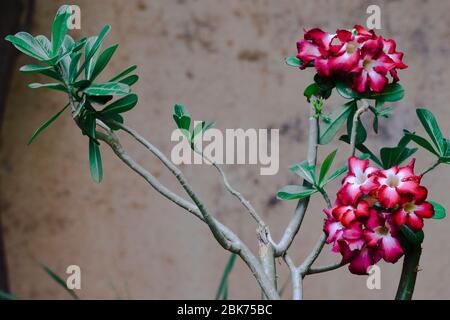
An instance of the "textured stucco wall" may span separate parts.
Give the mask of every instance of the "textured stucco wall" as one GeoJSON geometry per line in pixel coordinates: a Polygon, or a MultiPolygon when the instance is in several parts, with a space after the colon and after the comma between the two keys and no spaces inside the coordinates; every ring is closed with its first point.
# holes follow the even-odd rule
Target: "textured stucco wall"
{"type": "MultiPolygon", "coordinates": [[[[259,176],[259,166],[226,166],[232,183],[249,198],[271,226],[275,239],[279,238],[294,208],[294,202],[281,203],[272,200],[276,189],[296,179],[286,170],[290,164],[304,160],[306,153],[308,112],[302,94],[303,88],[311,82],[312,72],[300,72],[283,64],[284,56],[296,53],[295,42],[302,34],[302,27],[318,26],[330,30],[365,23],[367,5],[377,3],[382,7],[382,35],[396,39],[410,68],[400,74],[407,95],[404,100],[395,104],[396,112],[391,119],[382,121],[379,136],[370,135],[371,147],[396,143],[403,127],[413,130],[419,128],[413,108],[424,105],[437,114],[446,134],[450,135],[448,107],[450,75],[449,56],[450,25],[448,1],[229,1],[75,1],[82,9],[82,28],[77,35],[90,35],[98,32],[105,22],[113,25],[106,44],[120,43],[120,47],[108,70],[110,75],[133,63],[139,66],[140,82],[135,86],[140,98],[140,104],[127,115],[127,122],[168,154],[171,149],[170,134],[173,127],[171,112],[174,103],[184,103],[195,117],[217,121],[217,128],[282,128],[280,139],[280,173],[274,176],[259,176]]],[[[62,274],[69,264],[78,264],[82,270],[82,289],[79,296],[86,298],[212,298],[228,255],[216,243],[205,226],[160,196],[103,147],[105,179],[99,186],[91,181],[87,161],[87,142],[67,115],[56,122],[30,146],[26,146],[27,139],[37,126],[65,103],[65,96],[58,93],[27,89],[26,84],[44,79],[15,72],[12,81],[1,138],[1,210],[13,293],[26,298],[69,298],[66,294],[39,269],[38,262],[42,262],[62,274]]],[[[450,219],[438,222],[427,221],[423,256],[415,294],[416,298],[450,298],[450,253],[450,219]]],[[[366,278],[351,275],[345,268],[322,275],[309,276],[305,281],[305,298],[388,299],[394,296],[401,265],[382,264],[382,290],[368,290],[365,285],[366,278]]],[[[231,227],[256,250],[255,227],[242,208],[225,190],[213,169],[205,166],[183,166],[187,177],[216,216],[231,227]]],[[[297,262],[307,254],[319,235],[323,219],[321,198],[315,198],[291,252],[297,262]]],[[[247,267],[239,260],[230,280],[230,298],[258,298],[259,291],[247,267]]],[[[124,135],[124,143],[132,155],[163,182],[181,193],[173,178],[158,161],[124,135]]],[[[450,208],[448,185],[450,173],[442,167],[425,178],[432,198],[450,208]]],[[[62,2],[38,0],[32,32],[48,34],[54,13],[62,2]]],[[[344,161],[347,145],[335,143],[320,151],[321,158],[335,147],[340,147],[340,165],[344,161]]],[[[340,259],[326,247],[318,263],[329,263],[340,259]]],[[[418,169],[422,170],[430,160],[418,153],[418,169]]],[[[279,261],[281,284],[286,277],[286,266],[279,261]]],[[[16,69],[30,60],[22,55],[17,62],[16,69]]],[[[335,105],[342,100],[335,98],[329,103],[335,105]]]]}

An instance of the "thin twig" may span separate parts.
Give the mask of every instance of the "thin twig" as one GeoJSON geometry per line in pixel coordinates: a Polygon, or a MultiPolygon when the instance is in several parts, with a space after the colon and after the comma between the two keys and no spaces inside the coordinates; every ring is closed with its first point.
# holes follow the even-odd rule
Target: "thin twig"
{"type": "MultiPolygon", "coordinates": [[[[297,205],[293,215],[279,243],[276,243],[272,241],[275,249],[275,256],[278,257],[283,255],[289,248],[298,232],[301,225],[307,209],[309,201],[309,196],[300,200],[297,205]]],[[[309,132],[308,153],[307,160],[310,165],[316,165],[317,159],[317,152],[319,136],[319,121],[318,117],[315,117],[315,113],[314,108],[311,108],[311,114],[309,122],[309,132]]],[[[304,184],[308,182],[304,182],[304,184]]]]}
{"type": "MultiPolygon", "coordinates": [[[[105,134],[101,132],[97,132],[97,138],[102,141],[106,142],[113,150],[118,157],[133,170],[141,176],[156,190],[164,196],[181,207],[192,213],[198,218],[206,223],[211,227],[206,221],[205,217],[199,207],[180,197],[165,187],[153,176],[141,166],[134,161],[123,149],[117,136],[112,133],[105,134]]],[[[224,248],[239,255],[247,265],[264,292],[266,296],[273,300],[280,299],[277,291],[267,276],[258,260],[251,251],[239,238],[239,237],[213,217],[209,216],[210,220],[221,233],[228,244],[224,246],[220,243],[224,248]]],[[[163,162],[175,176],[179,179],[184,179],[184,177],[179,171],[167,158],[162,152],[147,141],[133,130],[127,127],[133,134],[133,136],[163,162]]]]}
{"type": "Polygon", "coordinates": [[[316,274],[331,271],[339,268],[343,265],[340,263],[341,262],[333,264],[324,266],[314,267],[309,268],[309,270],[304,274],[307,275],[316,274]]]}
{"type": "Polygon", "coordinates": [[[207,157],[201,152],[194,148],[193,150],[198,154],[216,169],[222,178],[224,184],[226,188],[232,195],[236,197],[247,210],[255,221],[257,222],[260,227],[266,227],[266,225],[262,218],[259,215],[256,210],[250,202],[250,201],[245,198],[239,191],[232,187],[227,176],[221,166],[211,160],[207,157]]]}
{"type": "Polygon", "coordinates": [[[368,102],[364,99],[361,100],[363,104],[360,108],[359,107],[356,111],[353,118],[353,122],[350,139],[351,153],[352,156],[355,155],[356,149],[356,139],[358,122],[361,115],[368,110],[369,110],[369,106],[368,102]]]}

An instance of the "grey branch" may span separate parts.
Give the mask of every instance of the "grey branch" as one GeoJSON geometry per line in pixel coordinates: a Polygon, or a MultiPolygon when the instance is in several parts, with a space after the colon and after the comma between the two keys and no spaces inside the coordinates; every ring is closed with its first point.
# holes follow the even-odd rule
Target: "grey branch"
{"type": "Polygon", "coordinates": [[[304,274],[308,275],[321,273],[331,271],[339,268],[343,266],[340,262],[333,264],[324,266],[314,267],[309,268],[309,270],[304,274]]]}
{"type": "Polygon", "coordinates": [[[195,205],[174,193],[165,187],[152,175],[130,157],[123,148],[118,138],[114,133],[110,131],[106,133],[101,132],[97,132],[97,138],[102,141],[108,144],[119,158],[128,166],[142,177],[156,190],[168,199],[193,214],[209,226],[213,234],[221,245],[228,250],[237,253],[247,265],[258,282],[267,297],[271,299],[280,299],[277,291],[267,276],[258,260],[249,249],[232,231],[222,224],[208,213],[205,208],[187,183],[183,175],[176,166],[172,164],[168,158],[158,149],[142,137],[136,131],[124,126],[123,130],[127,132],[154,154],[175,176],[191,198],[196,203],[195,205]],[[219,235],[213,233],[218,231],[219,235]]]}
{"type": "MultiPolygon", "coordinates": [[[[274,243],[275,252],[275,256],[279,257],[283,255],[289,248],[293,240],[298,232],[303,220],[309,201],[309,197],[299,200],[293,215],[282,237],[282,238],[278,244],[274,243]]],[[[319,135],[319,121],[317,117],[315,117],[315,113],[313,108],[311,108],[311,113],[309,123],[309,130],[308,153],[307,160],[310,165],[316,165],[317,159],[317,154],[319,135]]]]}

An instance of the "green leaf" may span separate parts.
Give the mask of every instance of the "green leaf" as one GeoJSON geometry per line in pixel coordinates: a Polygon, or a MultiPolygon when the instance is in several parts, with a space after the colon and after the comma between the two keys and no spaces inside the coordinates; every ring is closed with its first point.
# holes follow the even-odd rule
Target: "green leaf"
{"type": "Polygon", "coordinates": [[[68,92],[65,86],[61,84],[57,83],[49,83],[45,84],[37,83],[32,83],[28,85],[30,89],[44,88],[65,92],[67,93],[68,92]]]}
{"type": "Polygon", "coordinates": [[[70,63],[69,66],[69,73],[68,77],[69,79],[69,83],[72,83],[75,79],[75,77],[80,67],[80,61],[82,53],[81,51],[77,51],[79,52],[75,52],[71,57],[70,63]]]}
{"type": "Polygon", "coordinates": [[[22,72],[27,73],[33,73],[45,75],[54,79],[58,81],[62,81],[62,79],[58,73],[54,71],[52,66],[43,66],[32,64],[22,66],[19,70],[22,72]]]}
{"type": "Polygon", "coordinates": [[[402,86],[398,83],[392,83],[394,84],[389,84],[384,87],[383,91],[379,93],[373,92],[369,93],[371,94],[366,95],[366,98],[371,99],[379,100],[385,102],[393,102],[401,100],[404,96],[404,90],[402,86]]]}
{"type": "Polygon", "coordinates": [[[352,90],[347,84],[341,81],[337,81],[336,85],[336,89],[339,94],[343,97],[347,99],[358,99],[362,98],[362,95],[357,92],[352,90]]]}
{"type": "Polygon", "coordinates": [[[113,96],[111,95],[107,95],[105,96],[89,96],[88,95],[87,100],[95,104],[104,105],[113,99],[113,96]]]}
{"type": "Polygon", "coordinates": [[[228,284],[228,280],[230,273],[231,272],[236,258],[236,254],[232,252],[223,272],[219,286],[215,296],[215,300],[219,300],[222,296],[225,299],[227,295],[226,291],[227,291],[228,284]]]}
{"type": "Polygon", "coordinates": [[[443,157],[445,150],[445,144],[442,133],[433,114],[427,109],[420,108],[415,111],[422,125],[430,137],[432,141],[437,148],[439,155],[443,157]]]}
{"type": "Polygon", "coordinates": [[[39,127],[30,138],[27,144],[28,145],[30,145],[40,133],[44,130],[52,123],[69,107],[70,103],[67,104],[67,105],[55,114],[48,120],[39,127]]]}
{"type": "Polygon", "coordinates": [[[319,144],[327,144],[332,141],[332,140],[344,124],[351,112],[356,106],[356,101],[352,100],[333,112],[331,116],[330,122],[321,126],[320,132],[322,132],[319,140],[319,144]]]}
{"type": "Polygon", "coordinates": [[[113,45],[104,50],[100,55],[97,60],[93,69],[90,79],[92,81],[102,72],[109,62],[112,57],[118,46],[119,45],[113,45]]]}
{"type": "Polygon", "coordinates": [[[331,174],[327,180],[324,185],[325,185],[333,181],[348,170],[348,167],[349,166],[345,165],[339,168],[331,174]]]}
{"type": "Polygon", "coordinates": [[[58,275],[52,270],[48,267],[42,264],[40,264],[42,269],[58,284],[63,288],[71,295],[73,299],[79,300],[79,298],[75,292],[74,290],[68,288],[66,282],[58,275]]]}
{"type": "Polygon", "coordinates": [[[312,184],[315,184],[315,166],[309,165],[308,161],[303,161],[303,162],[296,164],[293,165],[288,169],[292,172],[298,175],[305,180],[312,184]]]}
{"type": "MultiPolygon", "coordinates": [[[[92,76],[92,75],[98,56],[98,52],[94,53],[91,57],[88,58],[92,48],[96,41],[97,41],[98,37],[94,36],[93,37],[89,37],[86,42],[85,51],[84,71],[86,80],[90,80],[92,76]]],[[[99,49],[102,46],[100,45],[99,49]]]]}
{"type": "Polygon", "coordinates": [[[296,67],[300,67],[302,64],[301,60],[294,56],[290,56],[285,58],[285,63],[289,66],[296,67]]]}
{"type": "Polygon", "coordinates": [[[434,212],[433,219],[441,219],[445,218],[446,214],[446,211],[444,207],[438,203],[434,201],[428,200],[433,206],[434,208],[434,212]]]}
{"type": "Polygon", "coordinates": [[[398,147],[387,147],[381,148],[380,153],[380,155],[382,163],[382,167],[385,169],[391,168],[395,165],[399,165],[404,161],[410,157],[412,155],[419,149],[415,148],[412,149],[408,148],[400,147],[396,146],[398,147]]]}
{"type": "Polygon", "coordinates": [[[108,115],[100,115],[100,119],[104,122],[113,130],[119,130],[122,129],[111,121],[117,122],[122,124],[124,123],[124,119],[121,115],[117,114],[110,114],[108,115]]]}
{"type": "Polygon", "coordinates": [[[137,67],[138,66],[134,65],[127,68],[118,74],[110,80],[109,81],[109,82],[113,82],[117,81],[137,69],[137,67]]]}
{"type": "Polygon", "coordinates": [[[407,136],[413,141],[430,152],[436,155],[437,156],[439,156],[438,152],[434,150],[434,149],[430,142],[429,142],[424,138],[414,133],[409,132],[408,130],[404,130],[405,137],[406,136],[407,136]]]}
{"type": "Polygon", "coordinates": [[[138,100],[138,96],[135,94],[130,94],[112,103],[104,108],[100,113],[103,115],[108,115],[122,113],[126,112],[130,110],[137,104],[138,100]]]}
{"type": "Polygon", "coordinates": [[[329,170],[333,162],[337,152],[337,149],[336,149],[327,156],[323,162],[320,169],[319,178],[318,184],[321,185],[329,170]]]}
{"type": "Polygon", "coordinates": [[[278,200],[285,200],[302,199],[308,197],[314,193],[318,191],[317,190],[305,187],[306,186],[292,185],[287,185],[278,191],[277,196],[278,200]]]}
{"type": "Polygon", "coordinates": [[[129,76],[120,80],[119,82],[122,83],[126,84],[130,86],[131,86],[136,83],[139,79],[139,76],[137,75],[133,75],[129,76]]]}
{"type": "Polygon", "coordinates": [[[318,84],[316,83],[311,83],[304,91],[304,95],[307,99],[307,100],[309,103],[312,96],[319,97],[320,97],[321,90],[320,89],[318,84]]]}
{"type": "Polygon", "coordinates": [[[103,175],[102,166],[101,156],[99,146],[97,142],[94,139],[90,138],[89,141],[89,160],[91,176],[95,182],[100,183],[102,179],[103,175]]]}
{"type": "Polygon", "coordinates": [[[130,88],[128,85],[116,82],[106,82],[108,83],[97,84],[93,84],[82,92],[86,93],[84,94],[95,96],[119,95],[122,95],[130,93],[130,88]]]}
{"type": "Polygon", "coordinates": [[[404,224],[400,228],[402,233],[405,237],[407,241],[414,245],[419,245],[423,242],[424,238],[424,234],[422,230],[421,230],[417,232],[412,231],[408,226],[404,224]]]}
{"type": "Polygon", "coordinates": [[[52,27],[52,49],[53,57],[57,56],[58,54],[64,39],[67,33],[67,27],[68,29],[67,23],[72,13],[69,5],[64,5],[59,8],[54,20],[52,27]]]}
{"type": "Polygon", "coordinates": [[[105,25],[101,31],[98,37],[96,37],[96,39],[92,46],[89,50],[86,55],[86,60],[88,60],[89,61],[99,49],[104,39],[108,33],[110,31],[111,27],[110,25],[105,25]]]}
{"type": "Polygon", "coordinates": [[[40,61],[47,62],[49,58],[48,54],[43,50],[41,46],[34,37],[29,34],[25,32],[19,32],[14,35],[9,35],[4,39],[10,42],[20,51],[40,61]]]}
{"type": "Polygon", "coordinates": [[[18,300],[20,299],[16,296],[1,290],[0,291],[0,300],[18,300]]]}
{"type": "MultiPolygon", "coordinates": [[[[381,167],[382,165],[382,163],[380,159],[363,144],[359,144],[361,145],[356,145],[356,149],[360,151],[362,153],[369,158],[379,166],[381,167]]],[[[350,144],[350,139],[348,135],[344,135],[340,137],[340,140],[345,142],[348,144],[350,144]]]]}
{"type": "Polygon", "coordinates": [[[191,118],[188,112],[184,106],[177,104],[174,107],[174,109],[173,118],[178,128],[184,130],[189,131],[190,126],[191,122],[191,118]]]}

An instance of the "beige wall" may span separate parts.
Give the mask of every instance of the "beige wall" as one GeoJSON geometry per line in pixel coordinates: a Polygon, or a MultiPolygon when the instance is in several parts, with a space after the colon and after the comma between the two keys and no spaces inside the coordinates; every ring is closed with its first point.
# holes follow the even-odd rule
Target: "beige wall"
{"type": "MultiPolygon", "coordinates": [[[[1,138],[1,210],[13,293],[26,298],[69,298],[66,294],[39,269],[38,262],[42,262],[62,274],[69,264],[78,264],[82,270],[81,298],[212,298],[228,255],[217,245],[204,225],[161,197],[119,161],[106,146],[102,147],[104,163],[104,181],[98,186],[90,180],[87,159],[87,142],[67,115],[54,124],[32,146],[26,147],[27,139],[37,126],[65,103],[64,94],[27,89],[25,84],[44,79],[15,72],[13,77],[1,138]]],[[[141,102],[127,117],[127,122],[167,153],[171,150],[170,134],[173,128],[171,110],[174,103],[184,103],[195,117],[217,121],[217,128],[285,128],[280,138],[280,173],[275,176],[259,176],[259,166],[226,166],[230,179],[253,203],[270,225],[277,240],[294,209],[294,203],[273,203],[274,192],[285,183],[297,181],[287,170],[290,164],[304,160],[306,151],[307,107],[302,96],[302,89],[311,82],[312,72],[300,72],[283,64],[283,57],[296,53],[295,42],[302,34],[302,27],[318,26],[330,30],[365,23],[365,10],[373,1],[117,1],[71,1],[80,4],[82,12],[82,35],[97,34],[104,23],[113,25],[107,44],[121,44],[107,72],[112,74],[131,64],[139,65],[140,82],[135,86],[141,102]]],[[[381,1],[383,36],[395,38],[410,68],[400,73],[407,97],[394,105],[397,111],[391,119],[382,121],[380,136],[370,135],[370,146],[375,147],[395,144],[403,128],[418,129],[414,107],[427,106],[437,115],[445,133],[449,136],[450,67],[449,63],[450,1],[381,1]]],[[[449,298],[450,266],[450,219],[442,221],[426,221],[424,249],[415,298],[449,298]]],[[[388,299],[393,298],[401,266],[382,263],[382,290],[367,290],[364,277],[351,275],[346,268],[322,275],[315,275],[305,279],[305,298],[388,299]]],[[[183,170],[214,215],[229,225],[256,250],[255,226],[237,202],[227,194],[213,169],[207,166],[184,166],[183,170]]],[[[315,198],[290,254],[298,261],[309,252],[322,227],[322,199],[315,198]]],[[[254,280],[244,264],[238,261],[230,279],[230,298],[259,298],[259,292],[254,280]]],[[[154,158],[124,135],[124,143],[134,157],[167,185],[181,192],[174,180],[154,158]]],[[[450,173],[444,166],[425,177],[424,182],[430,185],[430,197],[450,208],[448,185],[450,173]]],[[[49,33],[51,21],[60,1],[38,0],[32,33],[49,33]]],[[[343,143],[334,143],[320,151],[321,158],[333,148],[340,147],[340,165],[348,149],[343,143]]],[[[326,247],[318,262],[329,263],[340,259],[326,247]]],[[[418,167],[421,171],[431,161],[422,151],[418,155],[418,167]]],[[[286,278],[286,269],[281,260],[279,265],[281,282],[286,278]]],[[[30,61],[21,55],[15,69],[30,61]]],[[[341,100],[333,98],[330,104],[337,105],[341,100]]]]}

